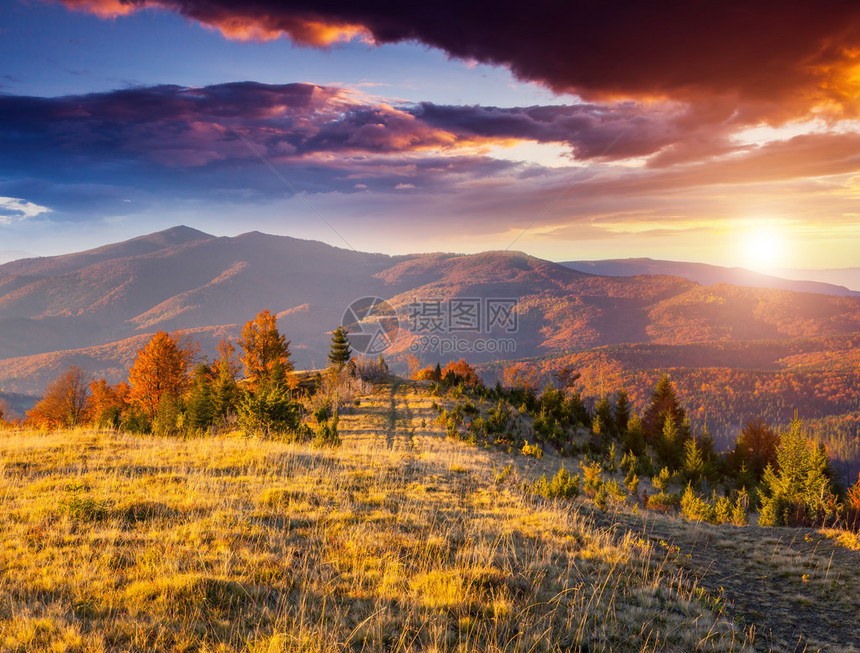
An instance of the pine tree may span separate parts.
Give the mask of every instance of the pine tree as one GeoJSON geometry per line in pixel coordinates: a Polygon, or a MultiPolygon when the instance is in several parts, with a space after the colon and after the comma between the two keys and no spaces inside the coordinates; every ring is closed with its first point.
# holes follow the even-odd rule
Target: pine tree
{"type": "Polygon", "coordinates": [[[643,418],[646,441],[652,443],[660,439],[667,416],[671,415],[677,428],[685,424],[686,414],[680,404],[668,375],[663,374],[652,392],[651,403],[647,409],[643,418]]]}
{"type": "Polygon", "coordinates": [[[747,469],[757,480],[761,479],[765,469],[768,465],[773,466],[776,462],[777,450],[780,440],[779,434],[761,420],[751,420],[746,422],[739,435],[730,457],[730,462],[734,469],[739,469],[743,463],[747,469]]]}
{"type": "Polygon", "coordinates": [[[835,502],[828,473],[827,455],[803,436],[801,422],[796,420],[792,424],[789,432],[782,434],[776,456],[777,469],[770,465],[765,469],[762,479],[762,504],[759,524],[764,525],[811,525],[827,519],[835,506],[835,502]]]}
{"type": "Polygon", "coordinates": [[[186,415],[188,428],[197,431],[207,431],[212,425],[215,418],[215,406],[212,380],[210,376],[210,369],[202,363],[197,365],[189,393],[186,402],[186,415]]]}
{"type": "Polygon", "coordinates": [[[684,443],[684,462],[683,467],[684,475],[690,484],[697,489],[701,489],[701,480],[705,471],[705,462],[701,451],[695,439],[691,438],[684,443]]]}
{"type": "Polygon", "coordinates": [[[330,351],[328,359],[334,369],[341,370],[351,359],[352,352],[347,337],[347,333],[343,326],[338,326],[333,333],[331,340],[330,351]]]}
{"type": "Polygon", "coordinates": [[[684,441],[682,437],[682,433],[672,415],[668,413],[663,420],[663,429],[659,439],[656,443],[656,447],[657,453],[663,463],[675,470],[679,469],[682,462],[684,451],[684,441]]]}
{"type": "Polygon", "coordinates": [[[626,390],[623,387],[617,391],[614,413],[614,418],[615,432],[620,438],[626,436],[628,424],[631,415],[632,407],[626,390]]]}
{"type": "Polygon", "coordinates": [[[615,433],[614,425],[615,421],[610,404],[606,395],[603,395],[595,408],[596,418],[600,418],[604,438],[612,437],[615,433]]]}
{"type": "Polygon", "coordinates": [[[630,451],[638,457],[645,453],[646,449],[644,430],[641,419],[634,412],[629,419],[626,428],[626,434],[624,438],[624,447],[626,451],[630,451]]]}
{"type": "Polygon", "coordinates": [[[236,412],[241,398],[241,392],[236,381],[241,365],[235,360],[235,349],[231,341],[225,339],[218,344],[219,357],[212,366],[212,388],[213,420],[220,420],[225,421],[228,417],[236,412]]]}

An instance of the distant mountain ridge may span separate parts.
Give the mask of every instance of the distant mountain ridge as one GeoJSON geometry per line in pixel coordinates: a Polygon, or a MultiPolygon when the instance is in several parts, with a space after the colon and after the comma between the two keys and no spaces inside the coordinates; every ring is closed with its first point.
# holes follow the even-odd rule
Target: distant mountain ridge
{"type": "MultiPolygon", "coordinates": [[[[73,363],[112,381],[121,379],[141,342],[155,330],[190,330],[201,342],[202,352],[212,356],[218,337],[237,337],[242,324],[264,308],[278,314],[280,327],[290,341],[295,363],[299,368],[325,366],[330,335],[351,302],[372,295],[390,301],[401,317],[401,334],[384,355],[395,363],[414,353],[425,363],[465,356],[475,362],[549,355],[623,343],[677,344],[824,337],[860,332],[860,298],[849,294],[822,294],[724,284],[704,286],[680,276],[599,276],[564,265],[509,251],[465,255],[442,253],[393,256],[352,251],[317,242],[251,232],[234,237],[217,237],[184,226],[67,256],[19,260],[0,266],[0,392],[39,393],[58,372],[73,363]],[[420,349],[420,335],[409,330],[408,307],[417,300],[456,298],[518,298],[518,330],[512,335],[517,350],[504,353],[445,353],[420,349]]],[[[455,334],[471,342],[489,334],[455,334]]]]}
{"type": "MultiPolygon", "coordinates": [[[[682,277],[703,285],[711,286],[722,283],[740,286],[779,289],[842,296],[860,296],[860,291],[852,290],[845,286],[816,280],[790,279],[766,274],[738,267],[726,267],[700,263],[659,260],[648,258],[633,258],[584,261],[567,261],[560,264],[572,269],[597,275],[609,276],[665,275],[682,277]]],[[[814,275],[815,271],[793,270],[793,275],[800,275],[807,272],[814,275]]],[[[850,271],[820,271],[830,272],[832,278],[837,278],[837,273],[850,271]]]]}

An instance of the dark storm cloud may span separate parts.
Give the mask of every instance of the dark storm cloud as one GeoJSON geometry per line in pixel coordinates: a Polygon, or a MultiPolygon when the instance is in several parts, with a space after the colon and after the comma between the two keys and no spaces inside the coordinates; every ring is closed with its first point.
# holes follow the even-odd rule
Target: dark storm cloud
{"type": "Polygon", "coordinates": [[[443,50],[454,57],[507,67],[521,78],[539,82],[559,91],[573,91],[588,99],[661,97],[695,102],[720,97],[729,98],[737,105],[736,118],[751,123],[763,117],[779,121],[824,103],[854,111],[858,85],[853,71],[860,62],[860,5],[855,2],[818,2],[793,0],[745,2],[671,0],[655,3],[627,0],[596,0],[565,2],[543,0],[527,3],[501,0],[491,5],[445,1],[430,3],[367,1],[265,0],[62,0],[66,6],[107,16],[123,14],[146,7],[165,8],[219,29],[230,37],[267,39],[284,35],[300,44],[322,46],[361,34],[378,43],[417,41],[443,50]]]}

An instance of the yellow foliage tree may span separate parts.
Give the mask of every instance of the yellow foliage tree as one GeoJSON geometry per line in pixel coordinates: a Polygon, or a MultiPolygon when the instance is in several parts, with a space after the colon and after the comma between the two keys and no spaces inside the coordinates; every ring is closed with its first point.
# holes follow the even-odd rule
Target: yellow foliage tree
{"type": "Polygon", "coordinates": [[[151,418],[155,416],[159,404],[164,396],[180,397],[189,382],[189,370],[197,350],[196,345],[162,331],[158,331],[143,348],[138,351],[137,356],[130,370],[128,379],[129,387],[128,399],[131,404],[139,406],[146,415],[151,418]]]}
{"type": "Polygon", "coordinates": [[[289,342],[278,330],[275,316],[268,310],[263,310],[244,326],[241,337],[238,342],[243,351],[240,359],[245,368],[245,374],[248,381],[255,388],[285,379],[287,373],[293,371],[293,366],[290,360],[289,342]]]}

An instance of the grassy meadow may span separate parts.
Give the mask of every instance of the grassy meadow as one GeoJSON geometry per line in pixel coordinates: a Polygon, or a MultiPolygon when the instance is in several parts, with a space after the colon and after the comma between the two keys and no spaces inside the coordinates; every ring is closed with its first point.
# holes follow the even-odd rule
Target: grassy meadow
{"type": "Polygon", "coordinates": [[[775,608],[800,619],[791,600],[811,611],[830,605],[860,615],[860,554],[845,533],[698,525],[614,503],[604,512],[587,499],[547,501],[527,492],[525,481],[557,470],[561,459],[549,453],[540,459],[451,441],[437,423],[432,399],[418,385],[398,382],[381,385],[338,423],[342,444],[334,449],[230,435],[183,439],[87,430],[46,433],[0,430],[0,651],[213,651],[648,651],[857,650],[860,633],[824,622],[808,631],[789,632],[765,613],[757,622],[752,610],[768,599],[745,595],[772,577],[775,608]],[[707,554],[716,551],[730,568],[726,576],[707,554]]]}

